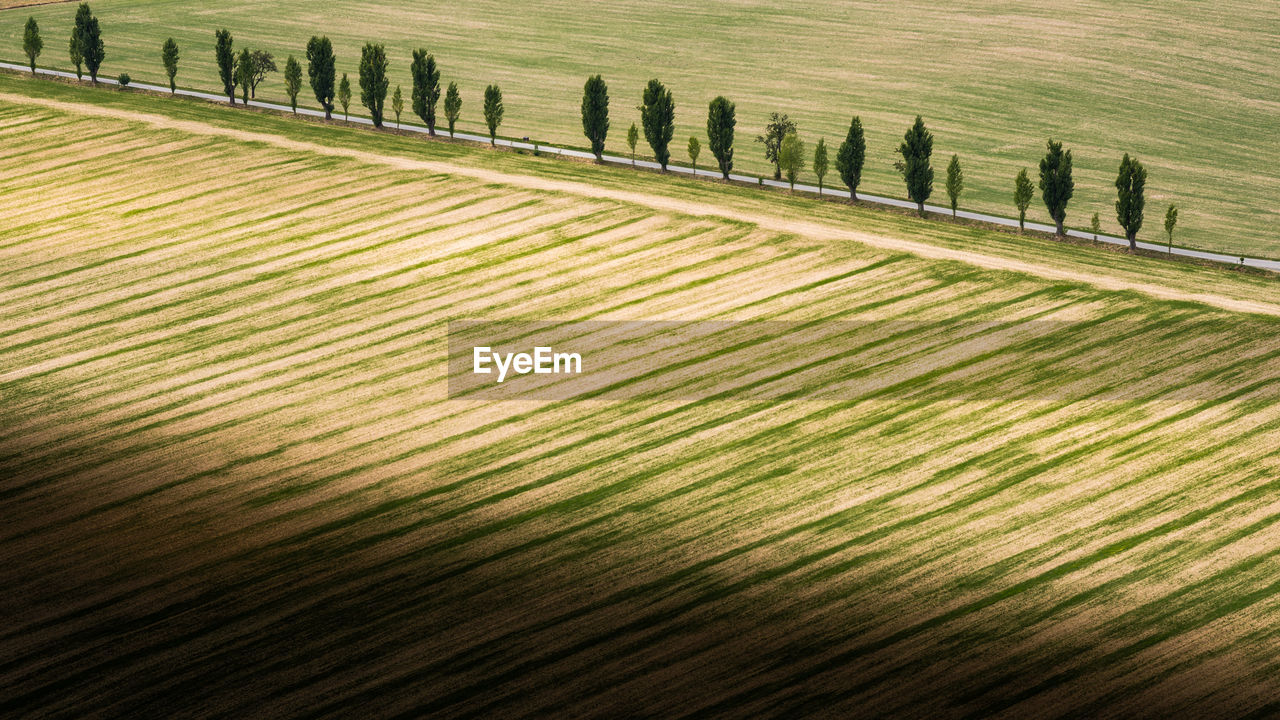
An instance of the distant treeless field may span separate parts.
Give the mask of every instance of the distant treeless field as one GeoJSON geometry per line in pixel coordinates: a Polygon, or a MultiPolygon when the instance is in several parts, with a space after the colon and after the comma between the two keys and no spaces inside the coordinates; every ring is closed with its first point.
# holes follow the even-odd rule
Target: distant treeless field
{"type": "MultiPolygon", "coordinates": [[[[723,93],[739,105],[737,166],[760,173],[767,169],[756,137],[771,110],[791,113],[810,149],[820,136],[838,145],[853,113],[864,118],[870,147],[864,191],[902,196],[904,189],[892,166],[896,143],[914,115],[920,112],[935,133],[936,200],[943,203],[942,176],[949,155],[959,153],[967,175],[962,207],[1011,215],[1012,179],[1021,166],[1034,170],[1046,137],[1062,138],[1075,152],[1078,189],[1068,211],[1068,225],[1087,227],[1091,214],[1100,213],[1105,231],[1116,232],[1112,184],[1121,153],[1139,155],[1150,171],[1145,239],[1161,239],[1160,220],[1169,201],[1181,206],[1179,244],[1230,252],[1280,256],[1275,228],[1280,221],[1280,139],[1275,130],[1280,101],[1280,76],[1274,70],[1280,7],[1230,0],[1209,5],[1184,1],[1150,4],[1052,1],[1034,4],[963,2],[944,8],[918,0],[895,4],[794,2],[781,9],[764,0],[632,3],[555,0],[518,7],[490,0],[435,5],[398,0],[370,3],[335,0],[318,9],[302,0],[261,3],[236,0],[213,5],[185,0],[94,1],[108,46],[103,73],[129,72],[136,81],[162,82],[159,48],[170,35],[182,46],[181,85],[214,90],[213,29],[228,27],[240,44],[303,57],[306,38],[323,32],[334,40],[341,68],[355,79],[360,47],[366,40],[387,43],[396,82],[408,93],[410,50],[421,45],[436,53],[447,81],[457,80],[464,95],[462,128],[477,130],[481,89],[492,81],[503,86],[507,109],[504,134],[583,146],[577,106],[585,77],[602,72],[611,86],[613,125],[607,150],[620,154],[645,81],[656,76],[672,87],[678,105],[674,158],[682,161],[688,136],[702,133],[709,99],[723,93]]],[[[22,25],[28,13],[37,17],[47,37],[43,64],[67,69],[66,43],[75,3],[37,6],[0,16],[0,57],[20,61],[22,25]]],[[[264,97],[280,101],[283,81],[278,73],[266,82],[264,97]]],[[[1038,198],[1031,217],[1047,220],[1038,198]]]]}

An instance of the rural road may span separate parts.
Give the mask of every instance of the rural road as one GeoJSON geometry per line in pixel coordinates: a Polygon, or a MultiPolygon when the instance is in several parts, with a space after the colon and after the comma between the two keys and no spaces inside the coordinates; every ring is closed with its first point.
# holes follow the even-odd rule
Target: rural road
{"type": "MultiPolygon", "coordinates": [[[[1175,247],[1171,254],[1229,264],[1238,264],[1280,272],[1280,260],[1233,256],[1207,251],[1175,247]]],[[[1017,219],[960,210],[957,217],[1017,228],[1017,219]]],[[[539,152],[592,160],[591,152],[558,147],[538,143],[539,152]]],[[[915,209],[915,202],[861,193],[860,200],[897,207],[915,209]]],[[[605,154],[602,159],[607,163],[657,169],[658,163],[605,154]]],[[[179,88],[175,94],[201,99],[225,102],[225,95],[179,88]]],[[[721,174],[716,171],[671,165],[667,171],[716,178],[721,174]]],[[[497,145],[521,149],[534,150],[534,143],[499,138],[495,141],[497,145]]],[[[251,100],[249,106],[290,113],[291,108],[283,105],[251,100]]],[[[75,73],[38,68],[36,73],[65,78],[75,78],[75,73]]],[[[751,184],[760,183],[759,177],[730,173],[730,180],[751,184]]],[[[1129,243],[1123,238],[1100,234],[1095,237],[1099,241],[1124,246],[1129,243]]],[[[455,138],[479,142],[490,142],[487,136],[456,132],[455,138]]],[[[131,87],[158,92],[169,92],[167,87],[143,83],[131,83],[131,87]]],[[[1143,249],[1158,252],[1168,252],[1165,245],[1139,241],[1138,246],[1143,249]]],[[[1032,230],[1051,233],[1056,229],[1051,225],[1027,222],[1026,227],[1032,230]]],[[[839,189],[822,188],[821,195],[848,198],[850,193],[839,189]]],[[[0,68],[29,73],[28,66],[0,61],[0,68]]],[[[407,131],[426,134],[426,127],[403,122],[398,128],[407,131]]],[[[316,117],[324,117],[322,110],[298,107],[298,114],[316,117]]],[[[1092,233],[1068,229],[1068,236],[1091,240],[1095,238],[1092,233]]],[[[925,204],[926,212],[949,215],[951,209],[925,204]]],[[[818,194],[819,190],[816,186],[796,184],[795,191],[818,194]]],[[[789,183],[765,178],[763,184],[770,187],[787,188],[789,183]]],[[[370,118],[352,115],[349,122],[372,125],[370,118]]],[[[117,84],[114,78],[101,78],[99,82],[106,84],[117,84]]]]}

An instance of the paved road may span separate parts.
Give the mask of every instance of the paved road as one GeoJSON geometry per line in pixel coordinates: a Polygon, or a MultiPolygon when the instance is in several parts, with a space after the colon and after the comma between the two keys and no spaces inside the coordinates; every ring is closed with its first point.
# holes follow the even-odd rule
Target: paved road
{"type": "MultiPolygon", "coordinates": [[[[1172,254],[1230,264],[1240,264],[1280,272],[1280,260],[1233,256],[1206,251],[1175,247],[1172,254]]],[[[959,210],[958,217],[1017,228],[1017,219],[959,210]]],[[[538,144],[539,151],[549,154],[586,159],[594,158],[591,152],[538,144]]],[[[605,154],[602,159],[607,163],[656,169],[660,166],[654,162],[605,154]]],[[[915,209],[915,204],[906,200],[863,194],[858,195],[860,200],[897,207],[915,209]]],[[[694,169],[674,165],[667,168],[671,172],[719,178],[720,172],[704,169],[694,169]]],[[[227,96],[179,88],[177,95],[225,102],[227,96]]],[[[500,146],[532,150],[535,143],[498,138],[495,143],[500,146]]],[[[249,106],[287,112],[291,110],[288,106],[251,100],[249,106]]],[[[822,189],[821,195],[849,199],[848,191],[827,187],[822,189]]],[[[489,142],[488,136],[457,132],[454,137],[477,142],[489,142]]],[[[1126,239],[1107,235],[1097,235],[1098,241],[1124,246],[1128,244],[1126,239]]],[[[40,74],[74,79],[75,73],[38,68],[40,74]]],[[[756,176],[731,174],[729,179],[756,185],[761,180],[756,176]]],[[[1166,245],[1138,241],[1139,248],[1159,252],[1167,252],[1166,245]]],[[[169,88],[143,83],[131,83],[131,87],[168,93],[169,88]]],[[[1025,226],[1034,231],[1052,232],[1056,229],[1051,225],[1029,222],[1025,226]]],[[[0,61],[0,68],[29,72],[29,66],[0,61]]],[[[298,114],[316,117],[324,117],[322,110],[298,107],[298,114]]],[[[399,129],[426,134],[426,127],[404,122],[399,129]]],[[[926,212],[950,215],[950,208],[926,204],[926,212]]],[[[1067,230],[1068,236],[1093,240],[1094,234],[1077,230],[1067,230]]],[[[796,184],[796,191],[818,194],[819,190],[815,185],[796,184]]],[[[763,184],[770,187],[787,188],[789,183],[765,178],[763,184]]],[[[349,122],[372,125],[371,118],[352,115],[349,122]]],[[[101,78],[100,83],[117,84],[115,79],[101,78]]]]}

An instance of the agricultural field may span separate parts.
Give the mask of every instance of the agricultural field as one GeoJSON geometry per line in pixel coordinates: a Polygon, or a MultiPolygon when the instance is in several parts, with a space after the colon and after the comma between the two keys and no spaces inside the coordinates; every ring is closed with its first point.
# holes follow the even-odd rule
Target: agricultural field
{"type": "MultiPolygon", "coordinates": [[[[635,3],[564,0],[518,5],[487,0],[457,4],[334,1],[320,13],[303,0],[262,3],[240,0],[212,4],[179,0],[101,0],[93,3],[108,45],[104,74],[127,72],[137,81],[163,82],[158,50],[170,35],[184,48],[179,83],[196,89],[219,90],[213,62],[213,30],[226,26],[241,45],[302,57],[307,37],[324,33],[334,39],[340,70],[356,78],[360,46],[369,41],[387,43],[393,78],[408,93],[410,51],[423,45],[441,59],[445,82],[458,81],[463,93],[462,129],[478,132],[481,88],[494,81],[505,89],[505,135],[583,146],[578,110],[585,77],[599,71],[611,85],[613,122],[608,151],[625,154],[624,139],[647,79],[658,76],[674,91],[676,106],[675,160],[682,161],[686,138],[704,133],[707,102],[721,93],[738,103],[738,168],[766,172],[761,146],[752,142],[773,110],[791,113],[810,148],[822,136],[833,148],[843,138],[852,114],[864,118],[869,152],[864,192],[902,197],[905,190],[892,164],[897,143],[917,113],[935,133],[936,199],[942,199],[941,172],[952,153],[960,155],[967,177],[964,208],[1011,216],[1012,181],[1019,168],[1034,169],[1049,136],[1062,140],[1075,152],[1077,191],[1068,212],[1068,225],[1087,228],[1091,214],[1099,212],[1105,232],[1117,233],[1113,183],[1122,153],[1139,155],[1150,171],[1145,239],[1160,241],[1159,218],[1170,201],[1181,207],[1179,244],[1228,253],[1280,258],[1275,229],[1280,222],[1280,137],[1274,132],[1280,77],[1275,71],[1280,6],[1245,2],[1083,3],[1060,0],[1029,4],[966,2],[843,3],[722,0],[692,4],[676,0],[635,3]]],[[[48,38],[42,64],[69,70],[64,44],[76,4],[57,3],[0,12],[0,58],[20,62],[23,24],[28,14],[37,17],[48,38]]],[[[267,80],[263,98],[283,102],[282,80],[278,73],[267,80]]],[[[1048,221],[1039,200],[1032,205],[1031,219],[1048,221]]]]}
{"type": "Polygon", "coordinates": [[[1271,277],[1168,262],[720,185],[343,128],[196,103],[0,76],[0,588],[0,715],[412,716],[623,715],[641,706],[655,716],[848,714],[1029,715],[1265,716],[1280,711],[1280,331],[1280,296],[1271,277]],[[817,374],[828,391],[690,398],[679,391],[627,399],[492,402],[446,395],[446,327],[455,319],[760,321],[833,354],[801,361],[783,354],[778,378],[741,378],[742,389],[783,385],[796,371],[817,374]],[[865,372],[838,371],[849,352],[872,360],[865,372]]]}

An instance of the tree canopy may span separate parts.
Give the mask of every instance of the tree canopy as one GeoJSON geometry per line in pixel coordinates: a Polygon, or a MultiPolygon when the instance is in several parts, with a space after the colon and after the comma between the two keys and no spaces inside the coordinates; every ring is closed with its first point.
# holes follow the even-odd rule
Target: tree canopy
{"type": "Polygon", "coordinates": [[[1065,234],[1064,226],[1066,207],[1074,192],[1074,183],[1072,177],[1072,156],[1070,150],[1064,150],[1062,143],[1050,139],[1047,143],[1047,152],[1040,162],[1040,176],[1039,185],[1044,203],[1051,217],[1055,221],[1057,235],[1065,234]]]}
{"type": "Polygon", "coordinates": [[[286,61],[284,73],[284,80],[286,92],[290,100],[291,108],[295,114],[297,110],[297,98],[301,90],[302,84],[301,64],[295,59],[293,55],[289,55],[286,61]]]}
{"type": "Polygon", "coordinates": [[[1115,184],[1117,188],[1117,199],[1115,205],[1118,222],[1125,232],[1131,250],[1137,250],[1136,236],[1143,224],[1144,219],[1146,170],[1136,158],[1131,158],[1127,153],[1123,156],[1115,184]]]}
{"type": "Polygon", "coordinates": [[[349,119],[349,107],[352,97],[352,90],[347,73],[344,72],[338,85],[337,95],[337,99],[343,110],[344,116],[344,121],[349,119]]]}
{"type": "Polygon", "coordinates": [[[225,29],[215,30],[215,57],[220,79],[223,84],[223,89],[231,104],[235,105],[235,91],[237,79],[235,71],[236,63],[233,47],[233,39],[229,31],[225,29]]]}
{"type": "Polygon", "coordinates": [[[169,82],[171,93],[176,91],[176,76],[180,55],[179,48],[174,38],[170,37],[165,42],[162,47],[162,60],[169,82]]]}
{"type": "Polygon", "coordinates": [[[383,122],[385,101],[389,88],[389,80],[387,74],[389,66],[384,44],[366,43],[363,48],[359,70],[359,83],[361,90],[361,102],[370,112],[373,123],[376,128],[382,128],[383,122]]]}
{"type": "Polygon", "coordinates": [[[947,167],[947,177],[945,186],[953,216],[957,214],[958,201],[964,187],[963,172],[957,155],[953,155],[947,167]]]}
{"type": "Polygon", "coordinates": [[[798,175],[805,167],[804,144],[795,132],[790,132],[783,139],[779,146],[778,155],[779,164],[793,191],[798,175]]]}
{"type": "Polygon", "coordinates": [[[626,141],[631,153],[633,164],[635,164],[635,152],[639,136],[638,130],[636,124],[633,122],[628,131],[626,141]]]}
{"type": "Polygon", "coordinates": [[[824,178],[828,170],[828,152],[824,137],[820,139],[815,148],[812,169],[818,181],[819,194],[821,194],[823,188],[824,178]]]}
{"type": "Polygon", "coordinates": [[[78,6],[73,33],[73,56],[77,51],[90,75],[92,82],[96,84],[98,72],[105,57],[105,46],[101,36],[99,21],[92,13],[87,3],[82,3],[78,6]]]}
{"type": "Polygon", "coordinates": [[[590,142],[592,151],[598,161],[602,160],[602,155],[610,124],[608,113],[609,98],[607,85],[600,74],[588,78],[584,86],[581,108],[582,123],[584,134],[590,142]]]}
{"type": "Polygon", "coordinates": [[[459,90],[455,82],[451,82],[448,87],[445,97],[444,104],[444,109],[449,131],[451,137],[453,137],[457,120],[459,120],[462,103],[459,90]]]}
{"type": "Polygon", "coordinates": [[[28,58],[31,71],[34,75],[36,68],[36,59],[42,53],[43,47],[43,41],[40,34],[38,23],[34,17],[29,17],[26,23],[24,30],[23,46],[24,52],[28,58]]]}
{"type": "Polygon", "coordinates": [[[313,36],[307,44],[306,53],[308,68],[309,82],[317,101],[324,108],[326,121],[331,119],[335,101],[336,61],[331,41],[325,36],[313,36]]]}
{"type": "Polygon", "coordinates": [[[440,71],[433,56],[422,47],[412,52],[411,72],[412,82],[411,95],[412,107],[415,114],[419,116],[426,125],[430,135],[435,135],[436,115],[436,108],[440,95],[440,71]]]}
{"type": "Polygon", "coordinates": [[[643,93],[641,109],[641,122],[646,139],[653,151],[655,158],[665,172],[670,158],[669,144],[674,134],[674,111],[675,107],[672,93],[658,79],[650,79],[643,93]]]}
{"type": "Polygon", "coordinates": [[[1027,171],[1024,167],[1015,178],[1014,201],[1019,213],[1019,229],[1021,233],[1025,228],[1025,220],[1027,211],[1034,196],[1034,188],[1027,171]]]}
{"type": "Polygon", "coordinates": [[[709,148],[716,160],[723,179],[728,180],[733,167],[734,139],[736,120],[736,106],[725,97],[719,96],[710,101],[706,126],[709,148]]]}
{"type": "Polygon", "coordinates": [[[836,167],[844,183],[849,189],[851,196],[851,202],[857,199],[857,189],[860,184],[866,153],[866,145],[863,127],[859,117],[855,115],[851,121],[847,136],[838,149],[836,161],[836,167]]]}
{"type": "Polygon", "coordinates": [[[264,50],[255,50],[250,53],[251,63],[250,88],[250,98],[256,98],[256,88],[265,78],[267,74],[278,71],[273,54],[264,50]]]}
{"type": "Polygon", "coordinates": [[[404,101],[401,86],[397,84],[392,94],[391,107],[395,117],[397,128],[399,128],[400,118],[404,108],[404,101]]]}
{"type": "Polygon", "coordinates": [[[906,186],[909,199],[916,203],[919,214],[924,215],[924,204],[932,193],[932,185],[934,173],[930,163],[933,141],[933,135],[926,128],[921,116],[917,116],[911,128],[906,132],[898,150],[902,158],[896,165],[903,176],[906,186]]]}
{"type": "Polygon", "coordinates": [[[250,95],[250,91],[253,80],[254,71],[252,55],[248,48],[243,48],[236,62],[234,75],[236,83],[242,88],[242,99],[247,106],[250,95]]]}
{"type": "Polygon", "coordinates": [[[490,136],[492,146],[496,143],[496,132],[502,122],[505,111],[502,93],[498,85],[491,84],[486,87],[484,95],[483,113],[490,136]]]}
{"type": "Polygon", "coordinates": [[[783,169],[780,161],[779,154],[782,141],[787,135],[796,131],[796,124],[789,119],[787,114],[772,113],[764,134],[757,137],[756,141],[764,144],[766,160],[774,164],[774,180],[781,179],[783,169]]]}

